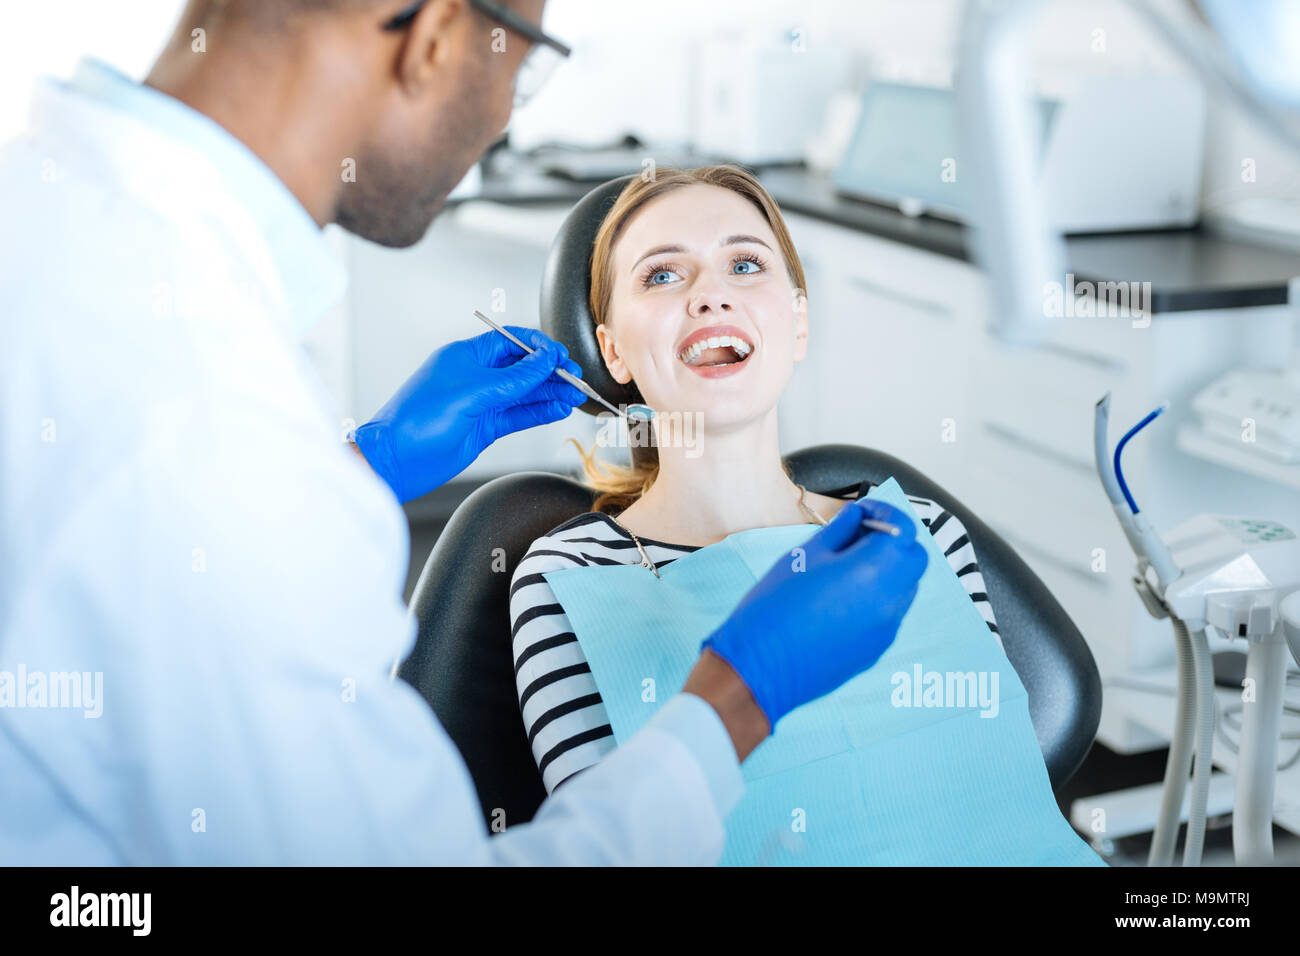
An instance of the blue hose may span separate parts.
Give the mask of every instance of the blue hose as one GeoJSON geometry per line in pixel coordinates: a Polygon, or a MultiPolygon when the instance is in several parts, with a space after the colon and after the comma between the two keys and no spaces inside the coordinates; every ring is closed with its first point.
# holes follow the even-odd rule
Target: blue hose
{"type": "Polygon", "coordinates": [[[1114,470],[1119,487],[1133,514],[1139,513],[1139,509],[1128,488],[1123,476],[1121,466],[1121,455],[1125,446],[1134,435],[1149,424],[1168,408],[1168,403],[1164,403],[1131,428],[1117,444],[1114,454],[1114,470]]]}

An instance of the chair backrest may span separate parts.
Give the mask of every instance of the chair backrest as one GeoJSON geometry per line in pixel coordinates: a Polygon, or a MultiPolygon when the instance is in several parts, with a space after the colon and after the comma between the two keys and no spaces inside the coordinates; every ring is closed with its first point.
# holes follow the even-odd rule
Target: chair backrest
{"type": "MultiPolygon", "coordinates": [[[[489,824],[503,812],[506,826],[530,820],[546,794],[526,737],[515,683],[507,590],[514,570],[532,541],[593,505],[593,491],[571,478],[531,471],[496,479],[474,491],[455,512],[429,557],[410,602],[418,623],[417,645],[398,673],[424,696],[464,757],[489,824]]],[[[905,463],[885,453],[849,445],[822,445],[791,454],[785,459],[796,481],[823,495],[894,477],[907,494],[936,500],[962,521],[972,540],[1007,655],[1028,692],[1030,712],[1053,788],[1059,788],[1080,765],[1093,741],[1100,720],[1101,686],[1095,663],[1082,635],[1042,582],[1006,542],[939,485],[905,463]]]]}

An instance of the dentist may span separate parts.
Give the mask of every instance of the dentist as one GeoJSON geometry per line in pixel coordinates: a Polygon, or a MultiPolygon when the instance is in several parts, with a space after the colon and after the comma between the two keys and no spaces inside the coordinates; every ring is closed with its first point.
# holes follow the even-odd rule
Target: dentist
{"type": "Polygon", "coordinates": [[[926,561],[908,520],[881,502],[853,502],[810,542],[800,572],[780,562],[710,638],[685,686],[640,733],[546,801],[532,822],[489,835],[465,766],[423,699],[387,671],[415,640],[401,596],[409,545],[400,504],[452,478],[499,436],[565,417],[584,397],[551,374],[558,365],[578,372],[562,347],[535,331],[514,330],[539,350],[529,357],[493,332],[438,349],[348,447],[299,340],[343,291],[344,272],[321,235],[327,222],[389,247],[417,243],[453,188],[507,123],[513,98],[536,83],[538,57],[568,50],[538,29],[544,0],[194,0],[143,86],[91,60],[67,83],[47,81],[36,92],[29,132],[0,150],[0,681],[0,862],[47,865],[338,863],[714,864],[722,852],[724,819],[744,791],[739,765],[790,711],[870,667],[891,643],[926,561]],[[865,516],[899,524],[900,537],[862,531],[865,516]]]}

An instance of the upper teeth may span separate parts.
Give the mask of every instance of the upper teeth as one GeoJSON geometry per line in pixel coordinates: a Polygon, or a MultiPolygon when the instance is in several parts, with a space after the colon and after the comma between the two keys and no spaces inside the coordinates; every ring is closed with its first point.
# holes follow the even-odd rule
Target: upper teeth
{"type": "Polygon", "coordinates": [[[682,351],[679,356],[683,362],[692,363],[706,349],[726,347],[731,347],[742,360],[752,351],[752,346],[744,340],[735,336],[719,336],[700,340],[682,351]]]}

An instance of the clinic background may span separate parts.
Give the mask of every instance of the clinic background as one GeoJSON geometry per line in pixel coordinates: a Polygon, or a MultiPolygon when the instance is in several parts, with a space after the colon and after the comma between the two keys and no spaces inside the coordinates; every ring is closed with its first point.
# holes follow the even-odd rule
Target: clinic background
{"type": "MultiPolygon", "coordinates": [[[[985,280],[969,261],[786,207],[788,220],[808,273],[810,351],[785,395],[780,414],[783,451],[836,441],[880,448],[918,467],[963,500],[1021,553],[1069,612],[1090,644],[1104,681],[1173,666],[1167,623],[1149,619],[1128,584],[1132,560],[1091,464],[1092,405],[1106,389],[1114,390],[1114,420],[1132,423],[1165,398],[1173,404],[1164,422],[1127,453],[1126,473],[1157,527],[1170,527],[1195,512],[1260,513],[1297,525],[1300,473],[1231,458],[1176,439],[1179,428],[1193,423],[1192,398],[1231,368],[1276,365],[1289,354],[1292,325],[1286,306],[1182,310],[1142,331],[1107,332],[1086,319],[1063,319],[1062,340],[1041,350],[1015,350],[985,332],[990,306],[985,280]]],[[[469,173],[424,241],[408,250],[386,250],[328,228],[351,276],[347,303],[316,326],[307,348],[339,413],[340,431],[368,419],[435,347],[484,332],[471,310],[483,309],[503,323],[536,326],[538,291],[550,240],[585,185],[547,174],[541,156],[556,167],[635,136],[634,153],[667,166],[687,149],[748,163],[765,183],[831,176],[852,140],[863,91],[880,82],[942,88],[952,81],[962,0],[660,1],[652,5],[604,0],[548,0],[544,28],[574,49],[535,99],[511,121],[508,146],[469,173]]],[[[95,55],[142,79],[184,5],[182,0],[134,0],[123,5],[77,0],[56,5],[12,4],[0,16],[0,141],[22,129],[35,76],[68,73],[80,55],[95,55]]],[[[1210,96],[1206,104],[1199,198],[1202,218],[1246,234],[1264,219],[1270,247],[1300,258],[1300,240],[1276,226],[1300,208],[1300,157],[1287,153],[1230,106],[1210,96]],[[1242,179],[1244,158],[1252,160],[1252,181],[1242,179]]],[[[1040,94],[1066,96],[1087,76],[1171,76],[1198,83],[1137,15],[1119,1],[1048,3],[1037,17],[1029,57],[1040,94]]],[[[580,459],[567,438],[594,445],[599,422],[577,411],[568,420],[501,439],[450,485],[406,507],[412,530],[410,592],[443,523],[467,493],[493,476],[530,470],[576,473],[580,459]]],[[[1098,740],[1115,753],[1142,753],[1165,742],[1109,689],[1098,740]]],[[[1094,149],[1139,163],[1148,143],[1115,139],[1099,128],[1094,149]]],[[[918,130],[898,128],[897,149],[918,130]]]]}

